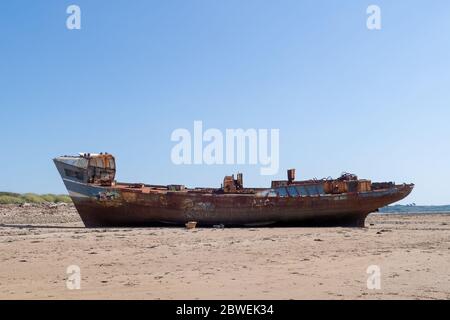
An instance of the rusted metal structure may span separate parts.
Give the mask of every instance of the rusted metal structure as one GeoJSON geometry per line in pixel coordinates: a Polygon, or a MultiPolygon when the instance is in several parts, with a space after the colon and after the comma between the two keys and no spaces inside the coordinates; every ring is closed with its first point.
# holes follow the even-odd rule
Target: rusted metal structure
{"type": "Polygon", "coordinates": [[[221,188],[187,188],[183,185],[152,185],[131,183],[119,183],[115,181],[116,166],[114,156],[106,154],[81,154],[77,156],[64,156],[54,159],[55,164],[76,207],[86,227],[146,226],[163,225],[183,225],[187,222],[194,221],[200,226],[224,225],[229,226],[299,225],[346,226],[356,226],[363,227],[366,216],[370,213],[406,197],[413,190],[414,184],[395,184],[391,182],[373,183],[369,180],[358,179],[354,174],[344,174],[337,179],[330,179],[295,181],[295,169],[288,170],[287,180],[273,181],[270,188],[244,188],[242,174],[225,177],[221,188]]]}

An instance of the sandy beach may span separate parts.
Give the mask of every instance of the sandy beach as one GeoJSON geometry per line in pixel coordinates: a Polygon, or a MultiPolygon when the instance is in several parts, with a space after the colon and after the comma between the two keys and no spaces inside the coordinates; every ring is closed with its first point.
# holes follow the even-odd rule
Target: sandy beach
{"type": "Polygon", "coordinates": [[[0,213],[0,299],[450,299],[450,214],[370,215],[364,228],[268,228],[228,229],[140,228],[88,229],[84,227],[72,205],[62,206],[37,205],[31,206],[1,205],[0,213]],[[81,289],[67,289],[67,268],[71,265],[80,266],[81,289]],[[367,289],[367,268],[373,264],[380,268],[380,289],[367,289]]]}

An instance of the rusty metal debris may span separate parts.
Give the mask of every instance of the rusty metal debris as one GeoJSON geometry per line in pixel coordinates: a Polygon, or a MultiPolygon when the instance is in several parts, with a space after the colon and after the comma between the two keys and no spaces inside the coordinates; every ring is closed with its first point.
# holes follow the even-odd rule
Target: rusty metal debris
{"type": "Polygon", "coordinates": [[[197,222],[195,221],[190,221],[185,224],[185,225],[187,229],[195,229],[195,228],[197,224],[197,222]]]}
{"type": "Polygon", "coordinates": [[[396,184],[392,182],[371,182],[371,180],[359,179],[356,175],[345,173],[338,178],[316,179],[296,181],[294,168],[287,171],[287,180],[272,181],[270,188],[249,188],[244,186],[242,173],[225,177],[220,188],[188,188],[182,184],[160,185],[152,185],[140,183],[121,183],[115,181],[116,167],[114,156],[106,153],[96,154],[84,154],[77,156],[64,156],[53,160],[86,227],[172,225],[181,225],[195,221],[200,226],[253,226],[276,225],[320,225],[363,226],[367,215],[389,204],[405,198],[413,190],[414,184],[396,184]]]}

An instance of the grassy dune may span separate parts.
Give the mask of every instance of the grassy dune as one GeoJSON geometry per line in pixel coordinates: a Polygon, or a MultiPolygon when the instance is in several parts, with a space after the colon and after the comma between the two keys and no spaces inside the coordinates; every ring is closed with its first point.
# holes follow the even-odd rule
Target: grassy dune
{"type": "Polygon", "coordinates": [[[33,193],[28,193],[22,194],[7,192],[0,192],[0,204],[12,204],[35,203],[70,203],[72,202],[69,196],[67,195],[43,194],[41,195],[33,193]]]}

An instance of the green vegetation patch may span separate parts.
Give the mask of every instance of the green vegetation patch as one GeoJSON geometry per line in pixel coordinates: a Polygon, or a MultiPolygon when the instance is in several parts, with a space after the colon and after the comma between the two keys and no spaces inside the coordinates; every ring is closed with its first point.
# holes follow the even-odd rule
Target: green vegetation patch
{"type": "Polygon", "coordinates": [[[0,204],[21,204],[25,202],[25,200],[19,197],[17,197],[6,195],[0,195],[0,204]]]}
{"type": "Polygon", "coordinates": [[[42,195],[31,193],[22,194],[7,192],[0,192],[0,204],[15,204],[32,203],[36,204],[47,203],[70,203],[72,202],[71,198],[67,195],[44,194],[42,195]]]}

